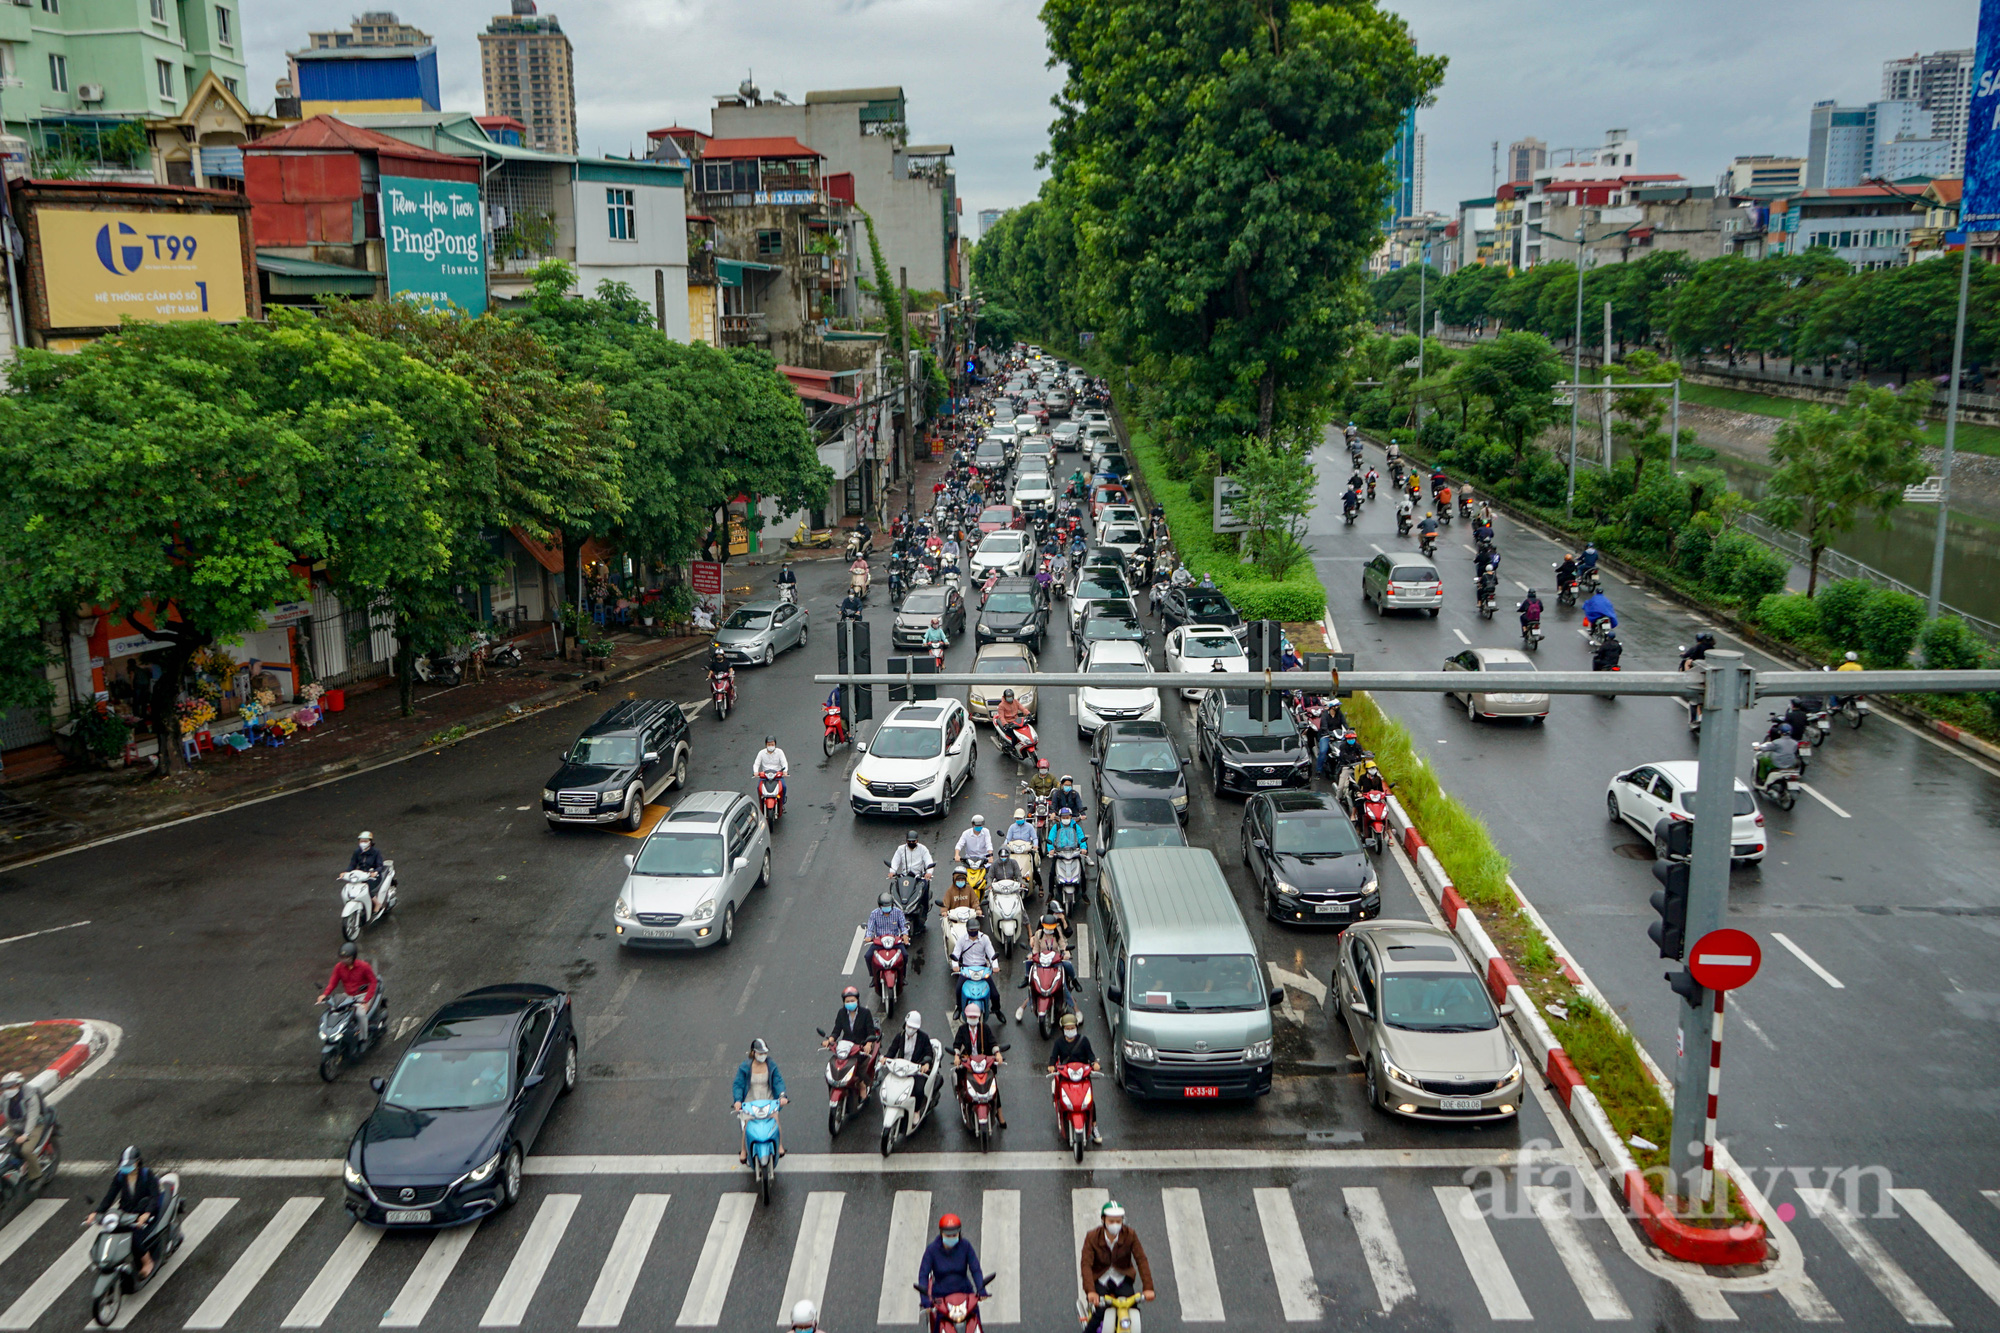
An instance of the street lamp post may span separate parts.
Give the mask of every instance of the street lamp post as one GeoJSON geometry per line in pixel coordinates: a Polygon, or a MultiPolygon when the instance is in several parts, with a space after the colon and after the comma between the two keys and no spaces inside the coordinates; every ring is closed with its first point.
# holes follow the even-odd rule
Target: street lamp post
{"type": "Polygon", "coordinates": [[[1950,487],[1955,451],[1955,440],[1965,339],[1971,259],[1971,241],[1967,218],[1960,217],[1962,247],[1957,309],[1938,502],[1927,612],[1928,618],[1935,619],[1940,615],[1942,583],[1948,521],[1950,487]]]}
{"type": "MultiPolygon", "coordinates": [[[[1576,238],[1576,267],[1575,324],[1573,336],[1573,361],[1572,384],[1581,384],[1580,371],[1584,244],[1585,230],[1580,216],[1576,238]]],[[[1574,390],[1572,395],[1566,502],[1566,517],[1573,517],[1579,420],[1578,415],[1579,402],[1574,390]]]]}

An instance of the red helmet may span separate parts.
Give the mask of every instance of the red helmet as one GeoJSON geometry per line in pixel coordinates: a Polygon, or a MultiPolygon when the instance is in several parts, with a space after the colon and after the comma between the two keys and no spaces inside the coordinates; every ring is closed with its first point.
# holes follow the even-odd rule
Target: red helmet
{"type": "Polygon", "coordinates": [[[940,1217],[938,1225],[940,1231],[958,1231],[962,1229],[962,1223],[957,1214],[947,1213],[940,1217]]]}

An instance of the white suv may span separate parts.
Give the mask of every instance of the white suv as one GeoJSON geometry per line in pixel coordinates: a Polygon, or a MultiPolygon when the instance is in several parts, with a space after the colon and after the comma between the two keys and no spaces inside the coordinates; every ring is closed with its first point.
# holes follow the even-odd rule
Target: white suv
{"type": "Polygon", "coordinates": [[[948,816],[953,800],[970,778],[977,760],[977,738],[963,702],[942,698],[899,704],[867,742],[855,742],[863,757],[850,779],[850,803],[855,815],[948,816]]]}
{"type": "Polygon", "coordinates": [[[1131,679],[1152,674],[1154,670],[1143,644],[1122,640],[1100,640],[1092,643],[1082,668],[1085,673],[1104,675],[1107,685],[1080,687],[1077,698],[1078,734],[1087,740],[1108,721],[1160,720],[1162,705],[1159,689],[1131,679]]]}

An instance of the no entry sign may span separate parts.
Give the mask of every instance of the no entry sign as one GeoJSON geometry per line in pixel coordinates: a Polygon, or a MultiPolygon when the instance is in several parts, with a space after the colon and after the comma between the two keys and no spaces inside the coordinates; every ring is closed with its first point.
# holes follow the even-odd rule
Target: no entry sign
{"type": "Polygon", "coordinates": [[[1710,931],[1698,940],[1689,954],[1689,970],[1699,984],[1711,990],[1725,991],[1743,986],[1757,974],[1761,961],[1761,948],[1755,938],[1746,932],[1731,927],[1710,931]]]}

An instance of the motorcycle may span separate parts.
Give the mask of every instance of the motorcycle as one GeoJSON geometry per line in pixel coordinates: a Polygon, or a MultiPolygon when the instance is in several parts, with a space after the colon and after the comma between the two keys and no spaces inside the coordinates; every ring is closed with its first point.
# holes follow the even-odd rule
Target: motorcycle
{"type": "Polygon", "coordinates": [[[1036,755],[1038,740],[1033,726],[1024,715],[1010,728],[994,725],[998,749],[1003,756],[1024,763],[1032,764],[1036,755]]]}
{"type": "Polygon", "coordinates": [[[1574,606],[1577,601],[1577,585],[1574,577],[1567,579],[1558,579],[1557,601],[1560,606],[1574,606]]]}
{"type": "Polygon", "coordinates": [[[1422,532],[1419,537],[1419,543],[1420,553],[1428,558],[1434,558],[1436,553],[1437,537],[1435,532],[1422,532]]]}
{"type": "Polygon", "coordinates": [[[1377,489],[1377,481],[1375,477],[1371,476],[1366,480],[1366,499],[1371,502],[1376,499],[1377,489]]]}
{"type": "Polygon", "coordinates": [[[95,1323],[108,1328],[117,1318],[124,1298],[160,1277],[168,1259],[182,1244],[180,1180],[177,1174],[169,1172],[159,1178],[164,1199],[160,1215],[141,1226],[140,1215],[111,1209],[100,1214],[91,1250],[91,1262],[94,1273],[90,1309],[95,1323]],[[140,1277],[140,1244],[155,1235],[163,1235],[150,1275],[140,1277]]]}
{"type": "Polygon", "coordinates": [[[1003,866],[1003,873],[1023,886],[1024,896],[1031,899],[1033,895],[1033,886],[1038,883],[1039,861],[1036,852],[1036,844],[1028,840],[1017,838],[1003,844],[1002,852],[1011,864],[1011,872],[1003,866]]]}
{"type": "Polygon", "coordinates": [[[1051,818],[1048,797],[1037,793],[1027,780],[1022,780],[1018,787],[1018,794],[1026,799],[1030,818],[1037,830],[1039,840],[1045,836],[1051,818]]]}
{"type": "Polygon", "coordinates": [[[412,665],[417,682],[449,688],[463,683],[464,671],[462,659],[458,655],[426,654],[418,657],[412,665]]]}
{"type": "Polygon", "coordinates": [[[768,826],[774,829],[783,815],[785,796],[785,777],[781,774],[763,774],[758,777],[759,800],[768,826]]]}
{"type": "Polygon", "coordinates": [[[780,601],[786,604],[796,605],[798,601],[797,588],[795,583],[780,583],[779,588],[780,601]]]}
{"type": "MultiPolygon", "coordinates": [[[[1813,746],[1805,739],[1795,737],[1798,741],[1799,767],[1797,771],[1802,778],[1809,765],[1808,762],[1813,753],[1813,746]]],[[[1786,721],[1784,715],[1772,713],[1768,715],[1770,722],[1765,739],[1768,742],[1778,738],[1780,726],[1786,721]]]]}
{"type": "Polygon", "coordinates": [[[977,1138],[982,1152],[988,1150],[997,1120],[994,1111],[998,1095],[997,1079],[1000,1062],[997,1054],[1011,1048],[1004,1042],[992,1053],[967,1054],[956,1072],[962,1125],[977,1138]]]}
{"type": "Polygon", "coordinates": [[[1842,701],[1839,710],[1841,717],[1846,720],[1852,729],[1859,729],[1872,710],[1864,696],[1846,696],[1842,701]]]}
{"type": "Polygon", "coordinates": [[[1029,969],[1029,980],[1033,1006],[1041,1036],[1046,1040],[1051,1038],[1063,1012],[1071,1008],[1063,951],[1058,948],[1043,948],[1033,956],[1029,969]]]}
{"type": "Polygon", "coordinates": [[[996,942],[1004,955],[1011,959],[1023,929],[1023,883],[1013,878],[1001,877],[990,881],[985,901],[986,912],[996,942]]]}
{"type": "Polygon", "coordinates": [[[895,935],[881,935],[870,942],[870,969],[873,989],[881,1007],[882,1018],[885,1022],[893,1012],[906,980],[907,945],[895,935]]]}
{"type": "Polygon", "coordinates": [[[1081,847],[1055,848],[1054,855],[1055,859],[1051,879],[1051,903],[1059,902],[1061,911],[1066,918],[1073,919],[1085,892],[1084,879],[1085,852],[1081,847]]]}
{"type": "Polygon", "coordinates": [[[10,1140],[4,1156],[0,1156],[0,1218],[8,1217],[16,1202],[26,1195],[40,1196],[53,1180],[61,1162],[60,1126],[54,1107],[45,1104],[43,1111],[44,1124],[41,1141],[34,1150],[41,1163],[40,1180],[32,1181],[27,1177],[24,1160],[10,1140]]]}
{"type": "Polygon", "coordinates": [[[733,670],[719,674],[710,674],[711,700],[718,721],[725,720],[735,701],[735,687],[733,670]]]}
{"type": "Polygon", "coordinates": [[[1090,1082],[1097,1075],[1090,1065],[1082,1062],[1069,1062],[1060,1066],[1050,1078],[1058,1131],[1063,1137],[1076,1162],[1081,1165],[1089,1143],[1094,1100],[1090,1082]]]}
{"type": "MultiPolygon", "coordinates": [[[[872,1086],[872,1061],[866,1048],[844,1038],[832,1044],[824,1075],[828,1091],[828,1128],[830,1137],[837,1137],[846,1120],[864,1106],[872,1086]]],[[[818,1030],[821,1037],[826,1038],[824,1030],[818,1030]]]]}
{"type": "Polygon", "coordinates": [[[1449,504],[1438,505],[1437,516],[1440,527],[1449,527],[1452,521],[1452,510],[1449,504]]]}
{"type": "Polygon", "coordinates": [[[359,997],[339,992],[324,1001],[325,1009],[318,1022],[318,1031],[321,1047],[318,1069],[322,1081],[331,1082],[336,1078],[342,1063],[357,1062],[380,1038],[387,1024],[386,1006],[378,1005],[366,1031],[362,1031],[359,997]]]}
{"type": "Polygon", "coordinates": [[[863,543],[859,530],[850,530],[846,535],[844,546],[844,559],[851,561],[863,551],[863,543]]]}
{"type": "MultiPolygon", "coordinates": [[[[984,1325],[978,1313],[978,1306],[985,1292],[979,1294],[959,1293],[937,1297],[930,1312],[929,1327],[932,1333],[984,1333],[984,1325]]],[[[989,1286],[995,1275],[990,1272],[985,1275],[989,1286]]]]}
{"type": "Polygon", "coordinates": [[[942,672],[944,668],[944,652],[945,646],[942,641],[936,641],[931,644],[930,649],[934,672],[942,672]]]}
{"type": "MultiPolygon", "coordinates": [[[[1616,664],[1608,667],[1600,667],[1593,661],[1592,671],[1604,670],[1613,673],[1619,672],[1622,668],[1616,664]]],[[[1616,696],[1615,693],[1609,693],[1599,696],[1606,700],[1615,700],[1616,696]]]]}
{"type": "Polygon", "coordinates": [[[1588,647],[1594,652],[1604,645],[1608,631],[1613,627],[1608,623],[1608,618],[1600,616],[1589,620],[1584,629],[1588,647]]]}
{"type": "Polygon", "coordinates": [[[847,743],[850,739],[844,715],[838,702],[823,705],[823,751],[829,758],[835,749],[847,743]]]}
{"type": "Polygon", "coordinates": [[[850,593],[865,598],[869,589],[870,575],[866,569],[850,571],[850,575],[848,587],[850,593]]]}
{"type": "Polygon", "coordinates": [[[1128,1295],[1105,1294],[1101,1297],[1108,1309],[1107,1315],[1099,1329],[1108,1329],[1115,1333],[1141,1333],[1142,1321],[1139,1306],[1143,1298],[1143,1293],[1135,1291],[1128,1295]]]}
{"type": "Polygon", "coordinates": [[[1489,573],[1481,576],[1478,581],[1477,588],[1478,611],[1481,617],[1490,620],[1497,610],[1497,577],[1489,573]]]}
{"type": "Polygon", "coordinates": [[[1755,784],[1758,794],[1772,801],[1783,810],[1789,811],[1795,806],[1796,796],[1793,787],[1803,778],[1803,762],[1800,769],[1774,769],[1755,784]]]}
{"type": "Polygon", "coordinates": [[[1793,706],[1807,712],[1808,718],[1805,736],[1801,738],[1801,746],[1817,746],[1830,737],[1834,712],[1825,700],[1818,698],[1793,699],[1793,706]]]}
{"type": "Polygon", "coordinates": [[[993,1000],[992,968],[978,965],[954,968],[957,978],[957,998],[951,1018],[953,1029],[962,1026],[964,1021],[963,1011],[966,1006],[975,1004],[998,1025],[1004,1023],[1004,1014],[993,1000]]]}
{"type": "Polygon", "coordinates": [[[1586,596],[1600,592],[1602,587],[1600,574],[1595,567],[1586,566],[1580,569],[1579,580],[1582,591],[1586,596]]]}
{"type": "Polygon", "coordinates": [[[745,1101],[734,1113],[744,1128],[750,1160],[761,1202],[768,1206],[777,1165],[780,1129],[778,1120],[779,1104],[776,1100],[745,1101]]]}
{"type": "Polygon", "coordinates": [[[925,1075],[920,1064],[905,1059],[887,1058],[882,1061],[882,1075],[876,1095],[884,1113],[880,1145],[882,1157],[888,1157],[899,1143],[909,1137],[920,1127],[936,1100],[942,1075],[941,1061],[934,1059],[929,1073],[925,1075]],[[921,1094],[918,1087],[919,1078],[925,1080],[921,1094]]]}
{"type": "Polygon", "coordinates": [[[1357,793],[1353,818],[1362,840],[1378,856],[1385,848],[1388,817],[1387,792],[1369,790],[1357,793]]]}
{"type": "Polygon", "coordinates": [[[1524,649],[1528,651],[1536,651],[1544,636],[1541,629],[1539,620],[1522,623],[1521,633],[1524,649]]]}
{"type": "Polygon", "coordinates": [[[1413,527],[1412,519],[1410,514],[1399,511],[1396,518],[1397,528],[1397,535],[1401,538],[1407,538],[1413,527]]]}
{"type": "Polygon", "coordinates": [[[964,863],[967,879],[967,887],[974,895],[976,900],[983,897],[989,873],[990,856],[971,854],[966,856],[964,863]]]}
{"type": "Polygon", "coordinates": [[[485,652],[486,664],[495,667],[517,667],[523,665],[524,660],[520,648],[515,643],[502,640],[481,630],[474,635],[474,648],[485,652]]]}
{"type": "Polygon", "coordinates": [[[1352,527],[1359,513],[1359,506],[1343,505],[1343,526],[1352,527]]]}
{"type": "Polygon", "coordinates": [[[396,901],[394,861],[384,860],[379,891],[371,893],[368,872],[357,870],[343,872],[336,877],[341,883],[341,933],[344,939],[351,942],[359,939],[364,926],[374,924],[389,913],[396,901]]]}
{"type": "Polygon", "coordinates": [[[1460,516],[1469,520],[1472,515],[1472,505],[1469,496],[1461,494],[1457,501],[1457,510],[1460,516]]]}

